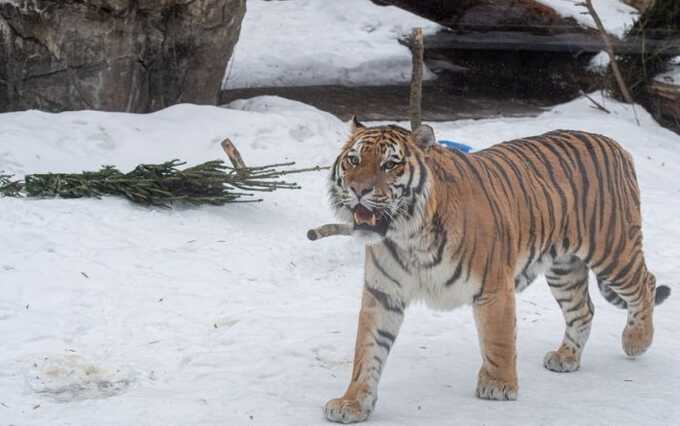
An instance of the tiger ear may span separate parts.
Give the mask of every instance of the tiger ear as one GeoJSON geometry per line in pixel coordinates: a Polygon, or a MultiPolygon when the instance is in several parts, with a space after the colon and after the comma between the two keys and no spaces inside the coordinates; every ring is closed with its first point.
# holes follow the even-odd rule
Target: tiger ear
{"type": "Polygon", "coordinates": [[[350,128],[351,132],[355,132],[356,130],[365,128],[366,126],[363,124],[359,122],[356,115],[352,115],[352,117],[350,121],[350,128]]]}
{"type": "Polygon", "coordinates": [[[425,125],[420,125],[417,129],[413,131],[413,137],[416,144],[418,146],[425,151],[427,151],[436,143],[436,139],[432,127],[425,125]]]}

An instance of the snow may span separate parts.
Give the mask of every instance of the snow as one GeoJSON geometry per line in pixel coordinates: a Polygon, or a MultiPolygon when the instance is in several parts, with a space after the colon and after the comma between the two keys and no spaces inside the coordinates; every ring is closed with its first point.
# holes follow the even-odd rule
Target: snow
{"type": "MultiPolygon", "coordinates": [[[[629,6],[619,0],[592,0],[593,6],[602,21],[604,26],[608,33],[622,39],[627,29],[631,28],[639,16],[639,11],[631,6],[629,6]]],[[[595,23],[585,7],[578,4],[585,2],[582,0],[537,0],[538,2],[550,7],[564,17],[572,17],[583,26],[591,28],[597,28],[595,23]]]]}
{"type": "MultiPolygon", "coordinates": [[[[329,2],[325,0],[300,0],[278,1],[249,0],[239,39],[233,56],[227,68],[224,89],[260,87],[322,85],[369,85],[402,84],[410,81],[411,69],[411,55],[408,48],[398,43],[397,39],[410,33],[414,27],[422,27],[426,34],[437,31],[438,25],[392,6],[383,7],[375,5],[368,0],[346,0],[329,2]]],[[[424,74],[424,79],[435,78],[427,69],[424,74]]]]}
{"type": "MultiPolygon", "coordinates": [[[[324,174],[312,173],[295,177],[303,189],[266,194],[264,203],[215,207],[144,208],[116,198],[70,200],[0,199],[2,239],[0,247],[0,367],[0,423],[27,425],[324,425],[321,408],[327,399],[341,395],[349,379],[362,278],[363,249],[354,239],[337,237],[310,243],[305,237],[307,228],[334,221],[327,203],[324,174]]],[[[371,425],[440,425],[449,423],[499,425],[676,424],[680,409],[680,372],[677,367],[680,347],[678,277],[680,273],[680,180],[680,137],[660,127],[640,108],[641,127],[635,126],[630,109],[609,99],[610,116],[594,109],[583,98],[552,109],[538,117],[433,123],[438,137],[481,148],[500,141],[561,128],[589,130],[613,136],[634,155],[642,192],[646,258],[659,283],[670,284],[676,292],[655,312],[656,338],[651,350],[637,361],[626,359],[619,344],[626,313],[610,306],[592,289],[597,314],[581,370],[566,375],[544,370],[542,356],[560,342],[563,330],[561,313],[542,278],[518,297],[520,399],[514,403],[479,401],[473,394],[480,357],[470,308],[444,313],[412,306],[386,368],[371,425]]],[[[218,142],[230,136],[250,165],[291,159],[303,166],[331,163],[347,132],[346,124],[326,113],[299,103],[270,96],[235,102],[229,109],[181,104],[147,116],[87,111],[51,114],[34,111],[0,114],[0,169],[19,174],[46,171],[76,171],[110,163],[127,170],[138,163],[180,158],[192,163],[224,157],[218,142]]]]}
{"type": "Polygon", "coordinates": [[[588,71],[596,73],[603,74],[607,71],[610,62],[610,58],[607,52],[601,51],[591,59],[587,68],[588,71]]]}

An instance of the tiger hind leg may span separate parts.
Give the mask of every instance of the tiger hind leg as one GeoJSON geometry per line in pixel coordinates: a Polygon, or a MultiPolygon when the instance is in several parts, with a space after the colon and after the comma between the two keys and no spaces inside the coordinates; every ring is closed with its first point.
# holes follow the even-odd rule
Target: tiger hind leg
{"type": "MultiPolygon", "coordinates": [[[[601,294],[608,302],[617,307],[623,309],[628,309],[628,303],[617,294],[612,288],[609,282],[602,279],[598,278],[598,286],[601,294]]],[[[650,282],[646,285],[655,287],[654,294],[654,305],[660,305],[670,294],[670,288],[664,285],[658,286],[654,284],[655,279],[652,274],[648,274],[651,276],[647,278],[650,282]]],[[[626,344],[624,341],[624,351],[626,344]]],[[[629,320],[628,326],[631,325],[629,320]]]]}
{"type": "Polygon", "coordinates": [[[653,325],[654,297],[656,286],[656,281],[654,275],[647,271],[646,267],[642,265],[642,276],[637,283],[635,281],[625,282],[619,285],[618,288],[613,287],[619,296],[627,302],[627,322],[622,335],[622,344],[624,351],[627,355],[632,357],[641,355],[648,349],[652,342],[654,332],[653,325]],[[633,292],[629,298],[624,288],[637,287],[637,291],[633,292]]]}
{"type": "Polygon", "coordinates": [[[555,259],[553,264],[546,274],[546,278],[552,293],[559,305],[563,313],[566,325],[563,340],[559,348],[546,354],[544,360],[544,367],[555,372],[571,372],[577,370],[580,366],[582,352],[590,333],[594,310],[588,291],[588,268],[582,260],[575,256],[563,256],[555,259]]]}
{"type": "MultiPolygon", "coordinates": [[[[654,331],[653,326],[653,315],[656,295],[659,303],[666,297],[658,298],[655,277],[646,267],[640,246],[637,246],[625,256],[618,256],[618,259],[627,259],[627,262],[609,261],[593,267],[598,279],[599,285],[604,287],[601,291],[607,300],[614,305],[627,309],[628,313],[626,325],[622,334],[622,344],[624,352],[631,357],[638,356],[645,352],[652,343],[654,331]],[[612,292],[616,295],[607,298],[607,294],[612,292]]],[[[666,289],[663,285],[659,290],[666,289]]]]}

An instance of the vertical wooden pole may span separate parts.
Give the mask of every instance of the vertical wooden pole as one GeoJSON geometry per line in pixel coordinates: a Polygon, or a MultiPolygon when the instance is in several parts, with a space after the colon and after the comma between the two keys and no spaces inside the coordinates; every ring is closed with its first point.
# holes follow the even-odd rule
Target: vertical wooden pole
{"type": "Polygon", "coordinates": [[[422,28],[415,28],[411,36],[412,68],[412,73],[410,87],[409,112],[411,128],[412,132],[421,125],[422,121],[422,104],[421,106],[422,94],[423,64],[424,49],[422,28]]]}

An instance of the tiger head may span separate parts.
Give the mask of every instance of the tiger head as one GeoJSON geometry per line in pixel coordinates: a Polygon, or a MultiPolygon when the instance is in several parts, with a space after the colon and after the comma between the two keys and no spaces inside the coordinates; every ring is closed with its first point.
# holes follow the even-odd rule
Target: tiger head
{"type": "Polygon", "coordinates": [[[417,225],[430,189],[430,176],[424,158],[435,141],[433,130],[428,126],[421,126],[412,133],[405,129],[394,125],[371,127],[364,126],[353,118],[350,137],[343,147],[332,168],[329,181],[329,191],[331,202],[341,220],[353,223],[354,229],[361,231],[370,231],[359,233],[365,235],[377,234],[382,237],[417,225]]]}

